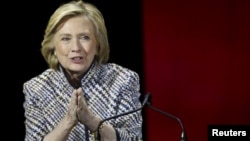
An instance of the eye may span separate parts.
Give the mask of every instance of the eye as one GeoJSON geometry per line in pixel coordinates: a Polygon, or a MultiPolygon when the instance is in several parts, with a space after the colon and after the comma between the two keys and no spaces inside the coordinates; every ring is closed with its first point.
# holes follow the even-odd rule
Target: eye
{"type": "Polygon", "coordinates": [[[85,40],[89,40],[91,38],[88,36],[84,35],[79,37],[81,38],[79,39],[85,40]]]}
{"type": "Polygon", "coordinates": [[[68,37],[62,37],[61,40],[64,41],[69,41],[71,39],[68,37]]]}

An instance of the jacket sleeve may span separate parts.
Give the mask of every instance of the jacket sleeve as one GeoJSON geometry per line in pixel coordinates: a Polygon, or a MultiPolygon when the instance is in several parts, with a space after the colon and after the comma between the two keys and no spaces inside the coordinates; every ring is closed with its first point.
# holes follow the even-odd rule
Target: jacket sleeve
{"type": "Polygon", "coordinates": [[[37,94],[32,91],[35,89],[35,86],[29,83],[24,83],[23,87],[23,91],[25,98],[25,100],[23,104],[23,107],[25,111],[24,115],[25,115],[25,138],[24,140],[27,141],[32,141],[36,140],[37,141],[41,141],[46,133],[46,128],[44,125],[45,120],[43,114],[39,105],[40,100],[41,100],[37,94]]]}
{"type": "MultiPolygon", "coordinates": [[[[141,107],[140,96],[140,85],[138,73],[132,72],[127,76],[127,80],[124,81],[123,84],[122,90],[119,96],[119,100],[120,102],[118,106],[118,113],[116,114],[121,114],[127,112],[137,109],[141,107]]],[[[115,128],[117,136],[117,139],[121,141],[135,141],[142,140],[142,117],[141,110],[138,111],[124,116],[122,116],[116,119],[116,126],[115,128]]]]}

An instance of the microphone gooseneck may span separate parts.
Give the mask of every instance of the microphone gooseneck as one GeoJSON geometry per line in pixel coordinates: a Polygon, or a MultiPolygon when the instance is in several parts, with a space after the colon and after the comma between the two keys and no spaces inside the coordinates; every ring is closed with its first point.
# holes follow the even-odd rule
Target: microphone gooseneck
{"type": "Polygon", "coordinates": [[[108,120],[117,118],[123,116],[136,112],[142,109],[146,106],[147,106],[152,109],[162,114],[175,120],[177,120],[181,127],[182,132],[181,133],[181,140],[179,141],[187,141],[187,139],[183,124],[181,120],[177,117],[171,114],[161,110],[152,106],[151,101],[151,97],[152,97],[150,93],[147,93],[144,98],[143,103],[142,101],[142,106],[140,108],[130,111],[117,115],[101,120],[98,125],[97,130],[97,134],[96,141],[100,141],[100,135],[99,130],[101,126],[104,122],[108,120]]]}
{"type": "Polygon", "coordinates": [[[181,140],[179,141],[187,141],[185,132],[183,124],[181,120],[179,120],[181,119],[173,115],[163,111],[159,109],[152,106],[151,107],[151,103],[149,102],[146,103],[148,107],[166,116],[170,117],[175,120],[177,120],[181,127],[182,132],[181,133],[181,140]]]}
{"type": "Polygon", "coordinates": [[[147,93],[144,98],[143,103],[142,101],[142,106],[140,108],[130,111],[117,115],[104,119],[99,122],[98,126],[96,131],[97,133],[96,141],[100,141],[100,135],[99,130],[102,124],[106,121],[108,121],[108,120],[117,118],[123,116],[136,112],[144,108],[148,102],[150,95],[151,97],[150,93],[147,93]]]}

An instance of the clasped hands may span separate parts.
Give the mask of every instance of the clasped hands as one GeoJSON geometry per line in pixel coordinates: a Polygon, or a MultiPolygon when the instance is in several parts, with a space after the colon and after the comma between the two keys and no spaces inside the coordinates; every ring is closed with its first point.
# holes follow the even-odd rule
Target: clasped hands
{"type": "Polygon", "coordinates": [[[85,125],[89,130],[93,132],[96,131],[101,120],[100,118],[96,117],[88,107],[88,106],[85,99],[83,95],[83,92],[81,88],[78,88],[73,91],[69,105],[69,109],[68,110],[67,115],[74,125],[75,125],[79,122],[85,125]]]}

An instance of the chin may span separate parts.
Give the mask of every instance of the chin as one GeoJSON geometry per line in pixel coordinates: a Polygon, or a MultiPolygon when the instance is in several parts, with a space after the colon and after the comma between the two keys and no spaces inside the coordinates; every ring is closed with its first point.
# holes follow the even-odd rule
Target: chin
{"type": "Polygon", "coordinates": [[[77,73],[83,73],[88,69],[85,67],[74,67],[69,69],[72,70],[70,71],[77,73]]]}

